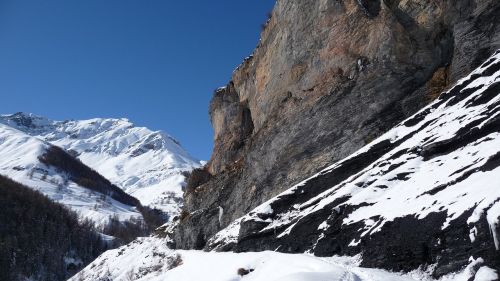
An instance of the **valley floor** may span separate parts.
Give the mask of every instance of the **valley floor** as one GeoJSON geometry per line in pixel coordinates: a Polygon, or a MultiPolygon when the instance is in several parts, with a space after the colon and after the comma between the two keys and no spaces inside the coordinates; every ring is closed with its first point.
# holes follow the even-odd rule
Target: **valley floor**
{"type": "MultiPolygon", "coordinates": [[[[148,281],[235,281],[239,280],[252,281],[315,281],[325,280],[332,281],[400,281],[433,280],[429,275],[421,271],[416,271],[404,274],[388,272],[384,270],[363,268],[358,266],[358,259],[354,257],[343,257],[321,258],[306,254],[286,254],[274,252],[244,253],[226,253],[174,250],[168,248],[164,239],[150,237],[138,239],[131,243],[118,249],[112,250],[105,253],[70,280],[75,281],[87,280],[116,281],[129,281],[133,280],[148,281]]],[[[471,260],[471,265],[460,273],[442,277],[439,281],[465,281],[469,280],[482,281],[498,280],[494,270],[484,267],[480,268],[474,279],[471,268],[481,262],[471,260]]]]}

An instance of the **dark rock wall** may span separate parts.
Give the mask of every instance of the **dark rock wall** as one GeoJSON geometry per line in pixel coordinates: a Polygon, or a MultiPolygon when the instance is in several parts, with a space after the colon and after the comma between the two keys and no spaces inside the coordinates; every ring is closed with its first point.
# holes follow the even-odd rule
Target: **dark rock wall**
{"type": "Polygon", "coordinates": [[[212,156],[207,166],[211,179],[185,194],[185,213],[174,235],[177,248],[201,248],[212,235],[259,204],[327,165],[343,158],[383,133],[434,99],[436,94],[476,67],[500,46],[500,2],[493,0],[474,1],[468,0],[410,0],[406,1],[316,0],[289,1],[279,0],[276,4],[271,17],[261,35],[261,40],[253,54],[238,67],[227,87],[216,92],[210,106],[210,115],[215,133],[215,144],[212,156]],[[220,206],[223,210],[220,222],[220,206]]]}

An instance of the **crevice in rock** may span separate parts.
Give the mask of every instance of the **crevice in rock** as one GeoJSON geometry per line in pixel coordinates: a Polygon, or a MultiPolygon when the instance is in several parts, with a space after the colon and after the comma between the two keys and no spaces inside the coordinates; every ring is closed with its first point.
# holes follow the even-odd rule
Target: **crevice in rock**
{"type": "Polygon", "coordinates": [[[360,8],[365,14],[367,16],[370,18],[373,18],[378,16],[381,10],[381,4],[380,0],[357,0],[357,2],[360,8]]]}

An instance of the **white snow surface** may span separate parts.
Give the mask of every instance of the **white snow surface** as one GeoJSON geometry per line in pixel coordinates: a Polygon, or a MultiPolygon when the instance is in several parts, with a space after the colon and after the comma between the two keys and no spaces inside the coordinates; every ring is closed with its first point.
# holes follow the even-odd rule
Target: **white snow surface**
{"type": "MultiPolygon", "coordinates": [[[[91,281],[102,280],[125,281],[235,281],[239,280],[252,281],[319,281],[323,280],[334,281],[401,281],[434,280],[426,272],[416,271],[404,274],[377,269],[372,269],[359,267],[359,257],[340,257],[320,258],[305,254],[287,254],[274,252],[224,253],[195,251],[189,250],[172,250],[167,247],[164,239],[152,237],[139,238],[131,243],[120,248],[107,251],[68,281],[91,281]],[[251,270],[245,277],[238,274],[239,269],[251,270]]],[[[474,276],[474,272],[468,267],[464,271],[443,277],[439,281],[465,281],[474,276]]],[[[471,265],[480,264],[482,261],[474,261],[471,265]]],[[[482,275],[491,274],[491,272],[481,272],[482,275]]],[[[475,279],[485,281],[490,279],[475,279]]]]}
{"type": "Polygon", "coordinates": [[[29,187],[39,191],[53,200],[66,206],[75,211],[82,217],[93,221],[100,225],[106,222],[110,216],[116,215],[121,220],[128,220],[133,217],[139,218],[142,215],[134,207],[123,204],[109,197],[104,196],[99,193],[91,191],[69,180],[68,176],[61,173],[55,169],[44,164],[39,161],[38,157],[44,154],[51,145],[6,125],[0,123],[0,174],[8,177],[29,187]]]}
{"type": "Polygon", "coordinates": [[[163,210],[171,216],[178,215],[182,202],[182,189],[186,179],[183,173],[200,166],[200,162],[188,154],[174,138],[161,131],[153,131],[143,127],[137,127],[126,119],[108,119],[100,118],[85,120],[52,121],[46,118],[26,113],[16,113],[16,114],[0,116],[0,122],[64,149],[72,154],[126,192],[135,197],[143,204],[163,210]]]}
{"type": "Polygon", "coordinates": [[[499,277],[496,271],[496,270],[490,268],[486,266],[482,266],[477,272],[475,276],[474,281],[497,281],[499,277]]]}
{"type": "MultiPolygon", "coordinates": [[[[467,222],[471,225],[471,240],[475,238],[473,224],[487,213],[495,244],[499,248],[499,238],[496,232],[500,214],[500,167],[485,171],[477,170],[489,160],[498,156],[500,151],[500,133],[494,132],[441,155],[435,155],[429,160],[412,151],[432,146],[439,142],[451,140],[462,128],[475,121],[485,119],[475,128],[480,128],[499,114],[500,105],[500,93],[484,103],[472,106],[468,103],[478,99],[489,86],[500,81],[500,71],[476,79],[465,88],[473,92],[458,103],[450,105],[446,102],[439,104],[439,99],[418,113],[430,112],[423,119],[410,126],[405,126],[404,122],[349,157],[325,169],[258,207],[248,214],[237,220],[210,239],[208,243],[211,249],[218,249],[222,245],[237,242],[241,222],[250,220],[261,221],[258,215],[269,213],[270,206],[284,196],[298,192],[299,188],[310,180],[336,169],[354,157],[368,151],[376,145],[382,142],[400,143],[364,169],[307,201],[290,207],[287,211],[276,214],[271,222],[262,231],[276,230],[279,237],[288,235],[298,221],[321,210],[336,200],[349,198],[340,205],[359,206],[342,222],[347,225],[357,223],[365,224],[361,237],[372,234],[380,230],[386,223],[405,216],[414,216],[421,219],[434,212],[447,212],[447,219],[441,227],[446,230],[450,223],[469,210],[473,211],[467,222]],[[372,217],[379,217],[376,222],[372,217]]],[[[487,66],[483,65],[466,78],[460,80],[457,85],[465,82],[473,75],[482,73],[487,66]]],[[[496,63],[500,61],[500,53],[491,58],[496,63]]],[[[321,226],[321,230],[327,231],[328,227],[326,220],[321,226]]],[[[350,246],[355,246],[360,242],[353,240],[350,246]]]]}

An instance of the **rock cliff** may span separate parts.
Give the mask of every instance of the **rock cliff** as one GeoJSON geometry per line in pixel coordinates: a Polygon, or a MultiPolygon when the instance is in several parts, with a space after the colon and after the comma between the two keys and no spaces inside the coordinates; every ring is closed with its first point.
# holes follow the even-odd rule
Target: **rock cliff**
{"type": "Polygon", "coordinates": [[[500,174],[500,50],[495,56],[424,109],[349,157],[332,165],[263,204],[221,231],[208,241],[206,249],[242,251],[278,250],[282,252],[307,252],[322,256],[361,254],[363,266],[409,271],[425,267],[437,277],[462,270],[474,259],[500,271],[500,192],[498,180],[500,174]]]}
{"type": "Polygon", "coordinates": [[[236,69],[228,85],[217,90],[210,105],[210,115],[215,133],[215,144],[212,156],[204,170],[193,173],[203,180],[193,180],[186,193],[184,211],[174,235],[175,245],[180,248],[203,248],[214,234],[265,201],[277,195],[292,185],[350,154],[373,140],[435,99],[441,92],[487,59],[500,45],[500,2],[493,0],[442,0],[438,1],[422,0],[313,0],[291,1],[278,0],[262,32],[260,41],[253,54],[236,69]]]}

